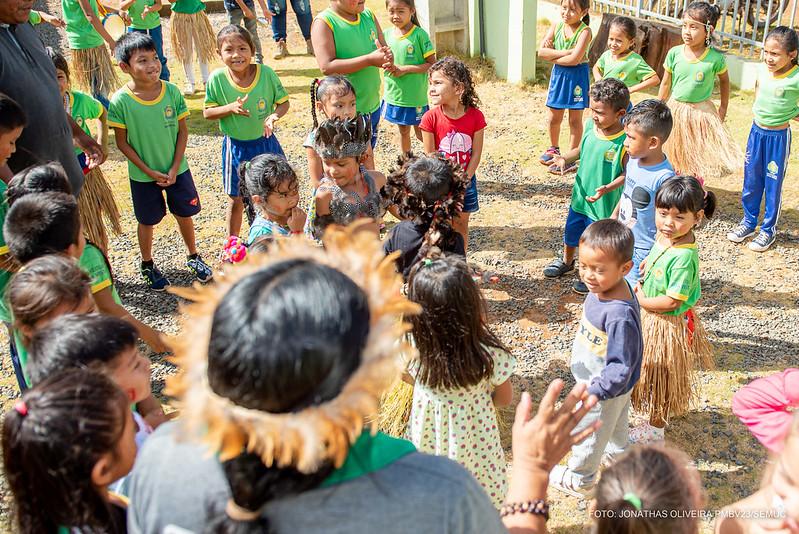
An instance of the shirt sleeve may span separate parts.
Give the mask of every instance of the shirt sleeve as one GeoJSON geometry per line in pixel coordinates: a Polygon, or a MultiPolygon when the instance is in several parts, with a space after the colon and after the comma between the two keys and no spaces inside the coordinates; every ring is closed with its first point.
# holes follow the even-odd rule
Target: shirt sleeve
{"type": "Polygon", "coordinates": [[[589,394],[595,395],[601,400],[605,400],[619,396],[627,391],[634,370],[639,363],[642,357],[641,331],[632,317],[627,316],[610,322],[605,326],[607,335],[607,352],[605,366],[599,376],[593,379],[588,388],[589,394]]]}
{"type": "Polygon", "coordinates": [[[717,52],[717,59],[714,64],[714,71],[717,75],[720,74],[724,74],[727,70],[726,59],[723,53],[717,52]]]}
{"type": "Polygon", "coordinates": [[[190,113],[187,107],[187,105],[184,97],[176,86],[172,85],[170,87],[174,97],[175,108],[177,112],[177,120],[179,121],[188,117],[190,113]]]}
{"type": "Polygon", "coordinates": [[[273,69],[269,68],[268,69],[271,84],[274,90],[275,105],[281,104],[289,99],[289,96],[282,83],[277,75],[273,69]]]}
{"type": "Polygon", "coordinates": [[[679,47],[674,47],[668,51],[666,58],[663,65],[665,70],[670,73],[672,73],[674,69],[676,60],[676,53],[679,47]]]}
{"type": "Polygon", "coordinates": [[[638,61],[636,72],[640,80],[645,80],[651,77],[657,73],[648,65],[648,63],[641,57],[638,61]]]}
{"type": "Polygon", "coordinates": [[[799,369],[789,368],[782,372],[767,377],[756,379],[735,393],[732,400],[732,411],[758,440],[768,449],[773,452],[778,453],[783,449],[784,441],[794,417],[794,410],[799,407],[799,369]]]}
{"type": "Polygon", "coordinates": [[[427,111],[423,116],[419,126],[421,130],[433,133],[435,133],[435,125],[436,119],[435,115],[436,109],[434,108],[427,111]]]}
{"type": "Polygon", "coordinates": [[[475,108],[471,108],[473,111],[473,115],[472,119],[473,123],[473,132],[479,131],[485,128],[487,125],[484,114],[479,109],[475,108]]]}
{"type": "Polygon", "coordinates": [[[109,105],[108,122],[109,127],[126,128],[124,103],[123,105],[121,97],[112,97],[109,105]]]}
{"type": "Polygon", "coordinates": [[[212,73],[206,85],[206,89],[204,103],[204,108],[210,108],[217,107],[224,104],[219,98],[215,73],[212,73]]]}
{"type": "Polygon", "coordinates": [[[667,272],[666,295],[676,300],[683,301],[687,301],[692,291],[691,286],[693,282],[696,269],[696,266],[691,254],[682,254],[675,257],[673,261],[669,264],[667,272]]]}
{"type": "Polygon", "coordinates": [[[104,108],[100,101],[88,94],[89,105],[88,106],[91,114],[89,118],[94,119],[99,119],[102,115],[104,108]]]}
{"type": "Polygon", "coordinates": [[[493,374],[491,378],[491,384],[493,387],[497,387],[507,381],[513,373],[516,361],[514,357],[509,353],[500,349],[493,348],[490,349],[494,362],[493,374]]]}
{"type": "Polygon", "coordinates": [[[423,58],[426,59],[437,52],[427,32],[420,28],[418,32],[420,49],[422,52],[423,58]]]}
{"type": "Polygon", "coordinates": [[[41,24],[42,20],[41,14],[37,11],[32,9],[29,13],[29,20],[28,20],[31,25],[37,25],[41,24]]]}
{"type": "Polygon", "coordinates": [[[113,285],[111,274],[101,252],[95,246],[87,245],[79,262],[79,266],[90,276],[91,292],[94,294],[113,285]]]}
{"type": "Polygon", "coordinates": [[[605,70],[605,66],[606,58],[609,52],[608,50],[601,55],[596,64],[596,66],[599,70],[602,75],[604,76],[605,70]]]}

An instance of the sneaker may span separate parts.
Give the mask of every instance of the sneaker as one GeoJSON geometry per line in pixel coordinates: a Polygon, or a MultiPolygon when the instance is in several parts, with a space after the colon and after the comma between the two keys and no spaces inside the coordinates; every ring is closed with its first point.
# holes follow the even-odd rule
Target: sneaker
{"type": "Polygon", "coordinates": [[[572,288],[573,292],[580,295],[586,295],[589,293],[589,289],[583,281],[578,279],[573,283],[572,288]]]}
{"type": "Polygon", "coordinates": [[[205,283],[209,281],[213,278],[213,272],[210,266],[209,267],[198,254],[196,257],[187,259],[186,265],[189,269],[201,283],[205,283]]]}
{"type": "Polygon", "coordinates": [[[572,162],[566,164],[562,169],[559,165],[551,164],[548,170],[549,173],[557,175],[564,175],[572,173],[577,171],[578,167],[577,162],[572,162]]]}
{"type": "Polygon", "coordinates": [[[630,430],[629,437],[631,443],[641,444],[662,443],[665,441],[665,429],[655,427],[647,422],[645,422],[640,425],[634,427],[630,430]]]}
{"type": "Polygon", "coordinates": [[[544,276],[548,278],[558,278],[571,271],[574,270],[575,264],[574,259],[570,264],[566,264],[562,259],[558,258],[545,267],[543,271],[544,276]]]}
{"type": "Polygon", "coordinates": [[[560,491],[576,498],[585,499],[592,493],[593,485],[582,486],[577,483],[576,478],[573,473],[568,467],[561,465],[556,465],[549,474],[549,486],[560,491]]]}
{"type": "Polygon", "coordinates": [[[540,163],[547,165],[551,165],[555,157],[560,156],[559,148],[555,146],[552,146],[546,150],[540,157],[540,163]]]}
{"type": "Polygon", "coordinates": [[[748,248],[751,250],[758,252],[763,252],[769,249],[771,245],[775,242],[776,238],[776,233],[771,235],[761,230],[755,238],[749,243],[748,248]]]}
{"type": "Polygon", "coordinates": [[[277,50],[273,56],[273,59],[277,60],[282,59],[290,55],[288,50],[287,45],[285,40],[282,39],[275,42],[277,50]]]}
{"type": "Polygon", "coordinates": [[[146,282],[149,288],[155,291],[164,291],[167,287],[171,285],[169,280],[162,274],[155,264],[151,266],[141,266],[140,271],[146,282]]]}
{"type": "Polygon", "coordinates": [[[190,96],[194,94],[195,92],[195,88],[194,84],[190,83],[186,83],[184,86],[183,93],[186,96],[190,96]]]}
{"type": "Polygon", "coordinates": [[[315,55],[315,54],[311,39],[307,39],[306,42],[306,51],[308,55],[315,55]]]}
{"type": "Polygon", "coordinates": [[[727,234],[727,239],[735,243],[741,243],[747,238],[755,234],[755,229],[747,226],[743,223],[739,223],[737,227],[733,230],[727,234]]]}

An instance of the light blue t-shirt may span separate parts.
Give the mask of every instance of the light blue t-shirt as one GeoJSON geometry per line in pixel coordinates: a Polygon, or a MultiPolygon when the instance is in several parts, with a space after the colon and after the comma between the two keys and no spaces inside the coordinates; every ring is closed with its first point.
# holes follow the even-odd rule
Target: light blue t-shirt
{"type": "Polygon", "coordinates": [[[635,248],[648,250],[652,248],[656,232],[655,219],[655,194],[665,180],[671,177],[675,174],[672,166],[667,159],[657,165],[650,167],[639,166],[638,159],[630,158],[627,164],[625,183],[620,202],[619,220],[633,231],[635,242],[635,248]]]}
{"type": "Polygon", "coordinates": [[[247,241],[247,245],[252,245],[257,238],[265,235],[282,236],[289,236],[290,232],[289,229],[285,228],[274,222],[270,221],[259,215],[256,218],[250,228],[247,241]]]}

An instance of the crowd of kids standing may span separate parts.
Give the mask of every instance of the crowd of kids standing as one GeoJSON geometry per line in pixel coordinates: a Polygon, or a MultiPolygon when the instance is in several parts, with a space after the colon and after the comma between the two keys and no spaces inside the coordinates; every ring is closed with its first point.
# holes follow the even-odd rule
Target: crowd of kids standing
{"type": "MultiPolygon", "coordinates": [[[[214,35],[202,0],[178,0],[171,5],[171,49],[188,80],[183,90],[170,83],[157,0],[126,0],[117,7],[129,30],[116,41],[101,24],[105,9],[94,0],[62,0],[62,18],[31,10],[26,23],[65,26],[71,58],[48,50],[66,113],[105,150],[110,130],[126,160],[144,281],[157,292],[171,285],[154,261],[153,233],[168,211],[175,219],[187,251],[186,266],[202,284],[173,290],[189,301],[181,334],[171,340],[129,314],[114,285],[106,227],[121,232],[117,203],[101,171],[102,159],[75,149],[85,182],[70,183],[62,163],[31,159],[0,185],[2,319],[10,329],[11,357],[22,395],[3,420],[3,467],[13,496],[15,525],[22,532],[409,532],[546,532],[548,487],[591,500],[592,532],[698,532],[704,495],[698,473],[683,453],[664,444],[667,423],[689,411],[698,394],[697,371],[713,367],[713,350],[695,308],[701,296],[697,231],[717,208],[706,182],[743,168],[742,220],[727,238],[762,253],[774,243],[791,136],[789,122],[799,116],[799,37],[790,27],[775,27],[766,38],[745,159],[724,126],[730,91],[724,55],[711,45],[719,9],[702,1],[689,4],[683,13],[682,44],[667,52],[662,80],[635,50],[636,22],[623,16],[610,22],[607,50],[590,70],[586,53],[591,42],[587,0],[563,0],[560,21],[549,29],[537,53],[553,64],[547,100],[551,146],[539,159],[554,174],[576,173],[565,225],[563,254],[543,270],[550,279],[580,268],[574,291],[586,295],[570,358],[575,386],[558,406],[563,382],[551,383],[536,411],[528,393],[522,393],[513,426],[513,464],[509,474],[495,408],[512,403],[514,358],[488,324],[479,275],[467,262],[470,214],[479,209],[477,177],[487,123],[468,66],[452,56],[439,59],[428,34],[418,24],[413,0],[386,0],[387,30],[361,0],[335,0],[312,20],[308,0],[291,1],[304,37],[324,76],[310,84],[311,128],[305,140],[312,197],[301,202],[299,177],[278,140],[279,123],[289,110],[288,95],[275,71],[264,63],[253,0],[224,1],[230,23],[214,35]],[[228,201],[222,271],[205,262],[196,247],[194,217],[202,208],[185,152],[189,135],[185,100],[203,86],[205,119],[219,122],[221,186],[228,201]],[[167,415],[152,392],[149,360],[138,352],[140,339],[157,352],[174,352],[180,370],[167,384],[177,410],[167,415]],[[396,124],[402,157],[388,174],[374,169],[379,121],[396,124]],[[374,434],[363,426],[377,413],[400,421],[400,435],[374,434]],[[630,94],[659,86],[658,96],[632,105],[630,94]],[[563,116],[568,115],[569,149],[558,147],[563,116]],[[379,241],[386,211],[400,221],[379,241]],[[410,398],[398,398],[400,379],[413,386],[410,398]],[[631,407],[648,421],[630,429],[631,407]],[[410,155],[413,136],[422,143],[424,156],[410,155]],[[110,53],[129,80],[120,85],[110,53]],[[720,107],[710,100],[719,79],[720,107]],[[224,66],[208,71],[217,57],[224,66]]],[[[799,533],[799,421],[791,414],[799,403],[799,371],[789,369],[746,385],[734,397],[733,410],[773,455],[760,491],[732,506],[716,520],[716,532],[748,532],[754,511],[770,510],[768,529],[799,533]]],[[[7,175],[16,140],[31,123],[15,100],[0,94],[0,171],[7,175]]],[[[272,18],[278,58],[286,57],[285,0],[258,0],[264,17],[272,18]]]]}

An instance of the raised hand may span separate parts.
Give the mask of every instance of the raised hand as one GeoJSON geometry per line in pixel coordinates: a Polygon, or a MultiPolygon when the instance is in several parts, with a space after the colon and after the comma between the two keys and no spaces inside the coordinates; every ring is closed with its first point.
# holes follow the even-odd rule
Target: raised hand
{"type": "Polygon", "coordinates": [[[299,233],[303,231],[307,216],[305,212],[299,207],[294,207],[291,212],[288,218],[288,225],[292,233],[299,233]]]}
{"type": "Polygon", "coordinates": [[[229,109],[231,114],[235,115],[239,115],[247,117],[250,115],[250,112],[244,108],[244,105],[247,101],[249,97],[249,94],[242,97],[237,97],[236,101],[229,104],[229,109]]]}

